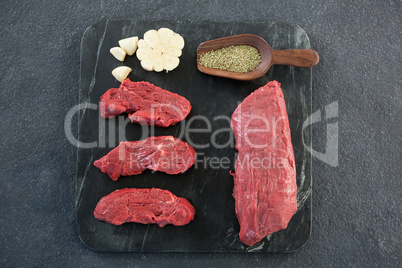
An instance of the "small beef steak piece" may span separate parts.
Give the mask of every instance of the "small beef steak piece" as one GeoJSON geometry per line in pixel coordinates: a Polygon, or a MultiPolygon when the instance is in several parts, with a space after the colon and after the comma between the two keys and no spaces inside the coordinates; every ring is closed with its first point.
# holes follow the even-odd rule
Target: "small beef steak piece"
{"type": "Polygon", "coordinates": [[[251,246],[260,241],[267,235],[286,228],[290,220],[297,209],[297,192],[295,162],[287,113],[283,93],[277,81],[271,81],[248,96],[236,109],[232,116],[231,124],[236,141],[236,148],[239,153],[235,164],[234,187],[233,195],[235,199],[235,208],[240,227],[239,239],[245,244],[251,246]]]}
{"type": "Polygon", "coordinates": [[[164,172],[168,174],[177,174],[186,171],[195,163],[196,153],[193,147],[186,143],[172,136],[161,136],[157,137],[150,137],[145,140],[122,142],[117,147],[101,158],[95,161],[94,165],[110,176],[115,182],[120,175],[125,176],[141,174],[145,169],[164,172]]]}
{"type": "Polygon", "coordinates": [[[195,209],[188,200],[176,196],[169,191],[156,188],[149,189],[125,188],[126,189],[117,190],[102,198],[98,203],[94,211],[95,218],[116,225],[120,225],[127,222],[133,222],[145,224],[155,223],[162,227],[168,224],[179,226],[185,225],[194,219],[195,209]]]}
{"type": "Polygon", "coordinates": [[[131,82],[128,78],[121,83],[120,88],[111,88],[101,96],[100,107],[101,116],[105,118],[110,118],[123,113],[127,113],[132,122],[147,125],[152,125],[164,127],[170,126],[184,119],[189,113],[191,109],[190,102],[185,98],[177,94],[167,91],[148,82],[131,82]]]}

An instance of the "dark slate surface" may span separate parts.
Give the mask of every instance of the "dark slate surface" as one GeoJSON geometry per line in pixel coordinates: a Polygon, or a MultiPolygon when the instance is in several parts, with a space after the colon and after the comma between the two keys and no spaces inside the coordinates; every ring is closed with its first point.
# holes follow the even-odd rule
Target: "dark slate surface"
{"type": "MultiPolygon", "coordinates": [[[[258,34],[276,49],[311,48],[307,34],[297,25],[285,23],[205,22],[115,20],[107,19],[93,25],[85,32],[81,48],[80,103],[89,109],[80,109],[79,130],[79,141],[90,142],[95,145],[81,144],[78,153],[77,186],[77,223],[81,240],[89,247],[102,251],[215,252],[241,251],[291,252],[300,248],[309,238],[311,227],[311,155],[304,148],[304,144],[311,147],[311,128],[303,129],[303,123],[310,118],[312,93],[311,84],[312,68],[299,68],[288,66],[273,66],[264,77],[247,82],[215,77],[199,72],[196,66],[196,50],[198,45],[205,40],[205,34],[210,39],[243,33],[258,34]],[[287,229],[274,233],[251,247],[245,246],[238,237],[240,227],[235,214],[233,191],[233,178],[228,171],[234,171],[236,152],[233,134],[229,133],[231,116],[238,105],[252,92],[272,80],[279,80],[284,93],[295,155],[298,211],[292,218],[287,229]],[[128,77],[133,81],[147,81],[185,97],[191,102],[192,110],[185,120],[167,128],[151,128],[122,122],[127,119],[126,114],[106,120],[99,116],[98,102],[105,91],[120,84],[109,73],[114,67],[122,64],[108,52],[122,37],[144,34],[150,28],[168,27],[184,36],[186,43],[179,66],[173,72],[149,72],[142,69],[136,57],[127,58],[123,64],[134,68],[128,77]],[[188,199],[197,210],[195,219],[187,225],[179,227],[169,226],[162,228],[156,225],[130,224],[116,226],[94,219],[93,212],[96,204],[104,196],[117,189],[128,188],[147,188],[151,187],[166,189],[178,196],[188,199]],[[172,135],[189,143],[197,152],[196,164],[185,173],[174,176],[159,172],[146,171],[139,175],[122,177],[115,182],[93,165],[94,161],[111,151],[119,141],[143,139],[147,136],[172,135]],[[214,162],[230,161],[219,168],[214,162]],[[196,133],[191,129],[202,129],[204,133],[196,133]],[[206,133],[207,122],[211,131],[206,133]]],[[[273,154],[265,159],[265,165],[277,166],[278,158],[273,154]]],[[[269,128],[274,125],[269,118],[269,128]]]]}
{"type": "MultiPolygon", "coordinates": [[[[340,267],[401,267],[401,155],[401,98],[400,1],[314,1],[302,0],[292,4],[282,1],[134,1],[44,1],[2,1],[0,12],[0,78],[2,123],[1,130],[1,175],[0,262],[2,267],[35,266],[93,267],[104,266],[184,266],[295,267],[325,266],[340,267]],[[63,121],[69,110],[78,103],[79,54],[81,37],[88,26],[104,18],[135,19],[173,19],[179,20],[246,21],[283,21],[300,25],[309,35],[312,47],[320,53],[320,63],[313,71],[313,112],[322,111],[321,119],[313,124],[314,151],[324,153],[326,149],[327,137],[334,137],[338,126],[338,145],[330,143],[325,163],[322,155],[314,153],[312,170],[313,178],[313,229],[309,241],[299,250],[291,254],[185,253],[99,253],[86,248],[79,239],[75,215],[75,183],[76,149],[66,138],[63,121]]],[[[72,130],[77,135],[77,123],[72,130]]]]}

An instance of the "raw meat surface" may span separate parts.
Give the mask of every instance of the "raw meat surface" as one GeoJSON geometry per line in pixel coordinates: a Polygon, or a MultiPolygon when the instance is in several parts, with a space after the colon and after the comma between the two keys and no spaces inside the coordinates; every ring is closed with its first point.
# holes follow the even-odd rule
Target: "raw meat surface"
{"type": "Polygon", "coordinates": [[[277,81],[271,81],[248,96],[236,109],[232,116],[231,125],[235,136],[238,155],[235,165],[234,182],[234,193],[236,214],[240,225],[239,239],[245,244],[251,246],[260,241],[266,236],[287,227],[288,223],[297,209],[297,192],[295,162],[287,113],[283,93],[277,81]]]}
{"type": "Polygon", "coordinates": [[[135,222],[144,224],[155,223],[162,227],[169,223],[178,226],[186,225],[194,219],[195,209],[188,200],[176,196],[169,191],[156,188],[149,189],[125,188],[126,189],[117,190],[102,198],[98,203],[94,211],[95,218],[116,225],[120,225],[127,222],[135,222]]]}
{"type": "Polygon", "coordinates": [[[151,125],[167,127],[176,123],[184,119],[189,113],[191,109],[190,102],[185,98],[177,94],[167,91],[148,82],[131,82],[128,78],[121,83],[120,88],[111,88],[101,96],[100,107],[101,116],[105,118],[110,118],[123,113],[127,113],[132,122],[147,125],[151,125]]]}
{"type": "Polygon", "coordinates": [[[122,142],[114,149],[100,159],[95,161],[94,165],[110,176],[115,181],[121,176],[136,175],[141,173],[146,169],[164,172],[168,174],[177,174],[186,171],[195,163],[196,153],[193,147],[186,143],[172,136],[161,136],[157,137],[150,137],[144,140],[134,141],[122,142]]]}

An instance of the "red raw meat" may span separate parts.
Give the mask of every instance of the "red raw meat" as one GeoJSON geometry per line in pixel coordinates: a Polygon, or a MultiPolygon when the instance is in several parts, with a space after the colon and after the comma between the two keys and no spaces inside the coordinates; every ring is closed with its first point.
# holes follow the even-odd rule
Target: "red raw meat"
{"type": "Polygon", "coordinates": [[[235,166],[233,195],[235,199],[236,214],[240,225],[239,239],[245,244],[249,246],[253,245],[271,233],[287,228],[288,223],[297,209],[297,192],[295,162],[287,113],[283,93],[277,81],[271,81],[248,96],[237,108],[233,114],[231,124],[234,133],[238,155],[235,166]]]}
{"type": "Polygon", "coordinates": [[[149,189],[125,188],[126,189],[117,190],[102,198],[98,203],[94,211],[95,218],[116,225],[120,225],[127,222],[135,222],[144,224],[155,223],[162,227],[168,224],[179,226],[185,225],[194,219],[195,209],[188,200],[176,196],[169,191],[156,188],[149,189]]]}
{"type": "Polygon", "coordinates": [[[195,163],[196,153],[193,147],[186,143],[172,136],[161,136],[157,137],[150,137],[144,140],[122,142],[114,149],[100,159],[94,162],[94,165],[110,176],[115,182],[120,175],[124,176],[141,174],[146,169],[164,172],[168,174],[177,174],[186,171],[195,163]]]}
{"type": "Polygon", "coordinates": [[[105,118],[110,118],[123,113],[127,113],[132,122],[147,125],[151,125],[167,127],[176,123],[184,119],[189,113],[191,109],[190,102],[185,98],[177,94],[167,91],[148,82],[131,82],[128,78],[121,83],[120,88],[111,88],[101,96],[100,107],[101,116],[105,118]]]}

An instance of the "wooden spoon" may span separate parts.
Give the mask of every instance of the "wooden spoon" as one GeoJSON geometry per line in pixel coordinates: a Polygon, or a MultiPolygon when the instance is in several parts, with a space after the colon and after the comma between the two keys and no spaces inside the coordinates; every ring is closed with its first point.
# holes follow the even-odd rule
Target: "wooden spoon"
{"type": "Polygon", "coordinates": [[[285,65],[301,67],[314,67],[319,61],[319,57],[317,52],[311,49],[297,49],[275,50],[263,39],[257,35],[247,34],[239,34],[241,35],[230,36],[207,41],[200,44],[197,49],[197,66],[198,70],[204,73],[212,75],[240,80],[252,80],[263,76],[269,69],[273,65],[285,65]],[[232,45],[250,45],[256,48],[261,55],[261,62],[257,68],[247,73],[240,73],[202,66],[199,62],[200,55],[209,51],[231,46],[232,45]]]}

